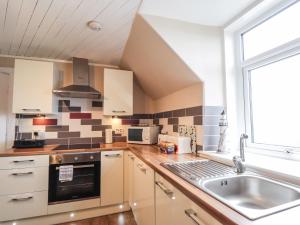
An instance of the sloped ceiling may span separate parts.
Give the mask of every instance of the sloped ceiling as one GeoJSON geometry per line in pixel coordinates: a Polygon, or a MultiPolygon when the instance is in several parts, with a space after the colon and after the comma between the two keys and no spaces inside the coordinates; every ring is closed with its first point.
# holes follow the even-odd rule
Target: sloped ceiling
{"type": "Polygon", "coordinates": [[[0,54],[5,55],[35,57],[68,60],[73,56],[78,57],[87,58],[92,62],[105,64],[118,65],[124,49],[135,16],[142,0],[0,0],[0,54]],[[89,29],[86,25],[89,20],[96,20],[101,24],[102,28],[101,32],[96,32],[89,29]]]}
{"type": "Polygon", "coordinates": [[[121,62],[121,68],[133,70],[140,84],[145,92],[154,99],[157,99],[194,84],[201,81],[197,76],[166,43],[140,15],[137,15],[132,28],[121,62]]]}

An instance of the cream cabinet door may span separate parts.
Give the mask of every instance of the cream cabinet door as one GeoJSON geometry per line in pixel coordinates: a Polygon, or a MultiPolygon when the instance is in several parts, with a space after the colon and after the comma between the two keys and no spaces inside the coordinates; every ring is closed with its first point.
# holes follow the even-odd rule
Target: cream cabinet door
{"type": "Polygon", "coordinates": [[[185,208],[185,213],[188,218],[196,224],[203,225],[222,225],[222,223],[221,223],[208,213],[202,208],[195,204],[194,202],[190,201],[189,207],[187,208],[185,208]]]}
{"type": "Polygon", "coordinates": [[[156,199],[155,203],[156,215],[156,225],[164,225],[168,224],[177,225],[196,225],[185,213],[185,209],[190,209],[190,200],[186,197],[172,185],[159,175],[156,172],[155,177],[156,177],[155,181],[155,185],[156,191],[155,189],[156,199]]]}
{"type": "Polygon", "coordinates": [[[138,225],[155,225],[155,207],[154,200],[155,202],[154,189],[154,171],[148,166],[140,160],[136,158],[134,162],[134,176],[133,180],[134,184],[133,186],[134,192],[134,199],[133,212],[138,225]]]}
{"type": "Polygon", "coordinates": [[[103,104],[104,115],[132,115],[133,113],[133,71],[128,71],[112,69],[104,69],[104,106],[103,104]]]}
{"type": "Polygon", "coordinates": [[[49,165],[49,155],[38,155],[34,156],[25,156],[5,157],[0,157],[0,170],[4,169],[19,169],[24,168],[43,167],[48,167],[49,165]]]}
{"type": "Polygon", "coordinates": [[[34,168],[13,169],[9,170],[0,170],[0,179],[2,183],[0,186],[0,195],[4,195],[20,193],[29,192],[44,191],[48,190],[48,177],[49,171],[48,167],[38,167],[34,168]]]}
{"type": "Polygon", "coordinates": [[[123,151],[105,151],[101,153],[101,190],[100,194],[101,200],[101,206],[105,206],[119,204],[123,203],[123,185],[124,187],[123,180],[123,151]]]}
{"type": "Polygon", "coordinates": [[[130,152],[128,154],[128,201],[131,208],[133,208],[134,204],[134,162],[136,158],[136,156],[130,152]]]}
{"type": "Polygon", "coordinates": [[[133,166],[135,157],[134,154],[128,151],[124,154],[124,202],[128,202],[131,207],[133,206],[133,166]]]}
{"type": "Polygon", "coordinates": [[[17,219],[47,215],[48,199],[48,191],[41,191],[43,192],[24,193],[4,196],[0,196],[0,221],[14,220],[17,219]]]}
{"type": "Polygon", "coordinates": [[[37,114],[42,113],[46,114],[53,113],[53,96],[52,92],[54,79],[54,66],[52,62],[47,62],[27,60],[17,59],[16,58],[15,63],[13,85],[13,113],[28,114],[37,114]]]}
{"type": "Polygon", "coordinates": [[[171,184],[158,174],[156,172],[155,176],[156,176],[155,182],[156,186],[156,206],[155,204],[156,212],[156,225],[164,225],[168,224],[177,225],[222,225],[218,221],[203,209],[197,205],[171,184]]]}

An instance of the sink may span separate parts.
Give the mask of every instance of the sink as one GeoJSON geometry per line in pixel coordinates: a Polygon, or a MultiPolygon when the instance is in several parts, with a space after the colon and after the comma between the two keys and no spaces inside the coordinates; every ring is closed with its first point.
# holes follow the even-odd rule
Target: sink
{"type": "Polygon", "coordinates": [[[201,188],[211,195],[248,218],[253,220],[290,208],[300,204],[300,189],[292,186],[281,183],[256,175],[251,175],[244,174],[240,175],[228,176],[227,177],[207,179],[201,182],[201,188]]]}

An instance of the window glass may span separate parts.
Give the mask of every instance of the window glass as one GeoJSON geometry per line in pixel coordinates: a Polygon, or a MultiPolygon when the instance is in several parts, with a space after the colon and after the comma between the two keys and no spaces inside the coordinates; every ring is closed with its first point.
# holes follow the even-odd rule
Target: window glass
{"type": "Polygon", "coordinates": [[[278,145],[283,146],[300,147],[300,65],[300,54],[263,66],[249,71],[249,90],[251,110],[252,136],[252,142],[257,144],[278,145]]]}
{"type": "Polygon", "coordinates": [[[291,41],[300,37],[300,27],[299,23],[300,19],[300,2],[299,2],[292,5],[288,8],[275,15],[269,19],[250,30],[243,34],[242,35],[244,49],[244,60],[246,60],[257,55],[266,51],[274,48],[291,41]]]}

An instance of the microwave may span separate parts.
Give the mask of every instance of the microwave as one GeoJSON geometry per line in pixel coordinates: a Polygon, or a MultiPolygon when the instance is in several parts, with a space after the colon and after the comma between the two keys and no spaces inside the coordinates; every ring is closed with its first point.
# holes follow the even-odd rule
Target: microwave
{"type": "Polygon", "coordinates": [[[146,127],[138,126],[133,126],[128,128],[128,132],[127,141],[128,143],[141,144],[155,144],[158,142],[159,126],[144,126],[146,127]]]}

